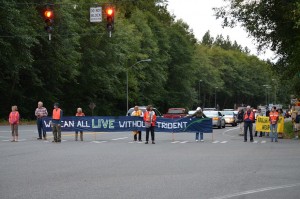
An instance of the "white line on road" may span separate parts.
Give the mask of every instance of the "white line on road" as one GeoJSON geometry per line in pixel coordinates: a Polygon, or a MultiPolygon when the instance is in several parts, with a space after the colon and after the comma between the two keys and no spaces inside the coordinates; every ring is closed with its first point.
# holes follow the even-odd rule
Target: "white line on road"
{"type": "Polygon", "coordinates": [[[266,143],[266,141],[261,141],[261,143],[266,143]]]}
{"type": "Polygon", "coordinates": [[[224,144],[228,142],[229,141],[224,141],[220,142],[220,143],[224,144]]]}
{"type": "Polygon", "coordinates": [[[117,140],[121,140],[129,138],[127,137],[124,137],[120,138],[110,139],[116,141],[117,140]]]}
{"type": "Polygon", "coordinates": [[[183,141],[179,143],[184,144],[188,142],[189,141],[183,141]]]}
{"type": "Polygon", "coordinates": [[[226,133],[234,130],[239,129],[239,127],[235,127],[237,128],[232,128],[223,132],[222,134],[225,136],[233,137],[237,137],[235,136],[229,135],[226,133]]]}
{"type": "Polygon", "coordinates": [[[215,142],[211,142],[214,144],[221,142],[219,141],[213,141],[215,142]]]}
{"type": "Polygon", "coordinates": [[[170,142],[173,144],[179,143],[181,141],[173,141],[175,142],[170,142]]]}
{"type": "Polygon", "coordinates": [[[259,141],[254,141],[253,143],[257,144],[258,142],[259,141]]]}
{"type": "Polygon", "coordinates": [[[102,143],[106,143],[108,141],[93,141],[90,143],[98,143],[96,144],[102,143]]]}
{"type": "Polygon", "coordinates": [[[242,192],[226,195],[219,197],[215,197],[210,199],[227,199],[239,196],[247,195],[257,193],[266,191],[270,191],[280,189],[295,187],[300,186],[300,183],[295,183],[297,184],[293,184],[278,186],[268,187],[260,189],[256,189],[242,192]]]}

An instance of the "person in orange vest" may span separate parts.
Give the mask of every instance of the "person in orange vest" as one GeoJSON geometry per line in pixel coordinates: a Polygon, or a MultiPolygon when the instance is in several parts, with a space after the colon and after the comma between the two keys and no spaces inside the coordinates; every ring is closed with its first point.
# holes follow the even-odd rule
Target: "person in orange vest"
{"type": "MultiPolygon", "coordinates": [[[[142,111],[141,111],[137,105],[136,107],[135,105],[134,110],[131,115],[132,116],[139,117],[143,117],[144,115],[142,111]]],[[[142,135],[142,132],[140,131],[133,131],[134,136],[134,140],[136,143],[137,139],[137,134],[138,136],[138,141],[141,142],[142,142],[142,137],[141,139],[142,135]]]]}
{"type": "MultiPolygon", "coordinates": [[[[78,117],[82,117],[86,115],[82,112],[82,108],[78,107],[80,108],[77,108],[77,112],[76,115],[78,117]]],[[[78,141],[78,130],[76,130],[75,133],[75,141],[78,141]]],[[[84,131],[80,130],[80,140],[83,141],[83,132],[84,131]]]]}
{"type": "Polygon", "coordinates": [[[247,130],[249,129],[250,138],[250,142],[251,142],[255,141],[253,139],[253,135],[252,131],[253,127],[253,123],[255,120],[255,115],[253,111],[252,111],[250,106],[247,106],[246,108],[246,112],[244,114],[244,142],[247,142],[247,130]]]}
{"type": "Polygon", "coordinates": [[[20,116],[16,105],[12,106],[11,110],[12,110],[9,115],[9,122],[11,127],[12,135],[13,138],[11,142],[18,142],[18,127],[20,116]]]}
{"type": "Polygon", "coordinates": [[[63,115],[63,111],[59,108],[59,104],[57,103],[55,103],[54,106],[52,117],[51,127],[52,126],[54,140],[51,142],[56,142],[60,143],[61,141],[61,119],[63,115]]]}
{"type": "Polygon", "coordinates": [[[272,110],[269,115],[270,127],[270,132],[271,142],[276,141],[274,142],[278,142],[278,137],[277,128],[279,117],[279,115],[277,111],[276,112],[276,107],[274,106],[273,105],[272,110]]]}
{"type": "Polygon", "coordinates": [[[153,108],[152,105],[148,105],[145,113],[144,114],[144,120],[146,128],[146,140],[145,144],[148,144],[149,138],[149,133],[151,130],[151,136],[152,144],[155,144],[155,136],[154,131],[156,120],[156,116],[154,110],[153,112],[153,108]]]}

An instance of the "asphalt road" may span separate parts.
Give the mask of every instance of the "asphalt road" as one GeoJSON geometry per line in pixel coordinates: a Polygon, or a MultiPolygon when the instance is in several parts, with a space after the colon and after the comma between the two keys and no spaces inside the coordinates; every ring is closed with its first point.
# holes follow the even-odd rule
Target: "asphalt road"
{"type": "MultiPolygon", "coordinates": [[[[279,143],[271,143],[269,138],[256,138],[254,143],[244,143],[243,138],[238,135],[238,127],[227,127],[223,129],[214,129],[214,134],[205,134],[203,143],[196,143],[194,139],[195,135],[187,133],[172,134],[166,133],[156,133],[156,145],[131,142],[133,137],[130,132],[104,133],[85,133],[83,142],[75,142],[73,133],[63,132],[63,143],[51,143],[51,133],[48,133],[49,141],[36,141],[37,133],[35,126],[19,126],[20,142],[12,144],[8,125],[0,128],[0,129],[0,199],[41,199],[45,198],[49,199],[116,198],[146,199],[150,198],[201,199],[246,199],[250,198],[265,199],[300,199],[300,145],[299,141],[279,139],[279,143]]],[[[146,135],[143,131],[143,140],[146,135]]]]}

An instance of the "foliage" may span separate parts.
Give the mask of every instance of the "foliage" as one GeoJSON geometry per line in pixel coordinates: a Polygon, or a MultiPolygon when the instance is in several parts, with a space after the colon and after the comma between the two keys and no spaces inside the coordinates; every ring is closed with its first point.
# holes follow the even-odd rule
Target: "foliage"
{"type": "MultiPolygon", "coordinates": [[[[46,1],[12,0],[0,0],[0,66],[0,89],[1,95],[0,118],[6,119],[12,105],[17,104],[22,118],[33,119],[37,102],[41,100],[50,113],[54,102],[59,102],[64,111],[64,115],[74,115],[77,107],[82,107],[87,116],[93,114],[88,105],[92,102],[96,104],[93,115],[124,115],[126,111],[126,76],[128,72],[129,106],[152,104],[162,112],[171,107],[184,107],[192,109],[200,105],[205,106],[214,106],[215,91],[218,95],[217,102],[221,108],[233,107],[235,103],[247,103],[254,106],[264,103],[265,93],[261,86],[265,83],[266,78],[270,79],[271,70],[269,64],[249,55],[247,51],[235,42],[231,42],[228,36],[225,40],[221,34],[215,39],[210,37],[209,32],[204,36],[202,41],[198,42],[187,24],[180,20],[176,21],[166,9],[167,4],[166,0],[134,1],[114,1],[115,13],[115,29],[110,38],[106,29],[105,16],[102,23],[89,23],[89,8],[94,5],[94,0],[80,0],[76,2],[68,0],[54,1],[49,5],[46,1]],[[54,9],[54,28],[50,42],[48,33],[44,29],[45,24],[42,14],[47,4],[54,9]],[[150,58],[152,62],[136,62],[150,58]],[[201,89],[200,99],[198,93],[201,89]],[[201,84],[199,89],[199,79],[201,84]]],[[[104,0],[97,3],[105,6],[104,0]]]]}

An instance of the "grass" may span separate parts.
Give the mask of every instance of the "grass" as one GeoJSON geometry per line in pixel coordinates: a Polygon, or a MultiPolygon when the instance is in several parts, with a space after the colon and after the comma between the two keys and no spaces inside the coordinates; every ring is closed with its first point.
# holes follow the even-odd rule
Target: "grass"
{"type": "Polygon", "coordinates": [[[293,126],[292,121],[288,121],[284,123],[284,138],[289,139],[294,138],[293,126]]]}

